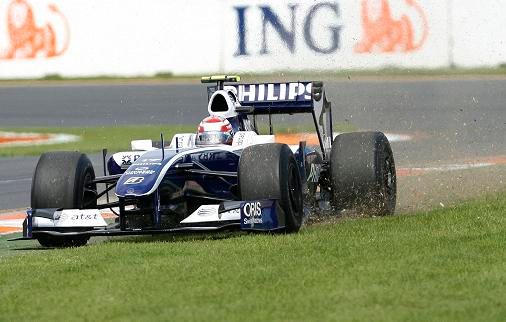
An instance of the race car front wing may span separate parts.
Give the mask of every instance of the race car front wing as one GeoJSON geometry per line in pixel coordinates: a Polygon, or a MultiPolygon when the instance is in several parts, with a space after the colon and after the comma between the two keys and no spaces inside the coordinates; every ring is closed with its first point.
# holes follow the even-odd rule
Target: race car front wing
{"type": "Polygon", "coordinates": [[[117,223],[107,224],[99,209],[57,209],[53,208],[41,209],[28,209],[23,225],[23,237],[11,239],[9,241],[37,239],[39,235],[64,236],[110,236],[133,235],[153,235],[198,232],[208,232],[228,230],[259,231],[269,232],[282,231],[285,227],[284,213],[279,204],[278,200],[268,199],[266,200],[242,201],[231,201],[213,205],[203,205],[181,222],[181,226],[166,228],[147,227],[140,229],[121,229],[117,223]]]}

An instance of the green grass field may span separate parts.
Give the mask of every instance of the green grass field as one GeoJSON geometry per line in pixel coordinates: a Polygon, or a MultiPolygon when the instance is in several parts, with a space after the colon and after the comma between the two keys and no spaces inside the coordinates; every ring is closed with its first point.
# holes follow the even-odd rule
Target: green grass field
{"type": "MultiPolygon", "coordinates": [[[[196,131],[197,125],[129,125],[131,126],[89,127],[28,128],[0,128],[0,131],[19,132],[52,133],[61,133],[72,134],[80,136],[81,140],[74,142],[62,144],[32,146],[14,147],[0,147],[0,156],[16,156],[39,155],[44,152],[50,151],[67,150],[76,150],[87,153],[100,152],[103,148],[107,148],[110,152],[125,151],[130,150],[130,144],[131,140],[140,139],[151,139],[155,141],[160,141],[160,133],[163,132],[165,140],[170,141],[175,133],[192,133],[196,131]]],[[[295,133],[303,131],[314,131],[314,126],[305,124],[297,125],[291,125],[283,124],[275,127],[276,133],[295,133]]],[[[334,125],[335,131],[348,132],[358,129],[350,123],[338,123],[334,125]]],[[[261,133],[268,134],[268,126],[260,126],[261,133]]]]}
{"type": "MultiPolygon", "coordinates": [[[[504,321],[506,317],[506,193],[462,204],[458,207],[410,215],[401,215],[385,218],[351,218],[308,226],[301,233],[292,235],[270,235],[238,234],[159,239],[143,238],[99,242],[83,248],[46,250],[15,250],[6,246],[5,238],[1,239],[0,276],[0,321],[40,320],[49,321],[147,321],[160,320],[185,321],[504,321]]],[[[36,244],[24,242],[15,247],[29,247],[36,244]]]]}
{"type": "Polygon", "coordinates": [[[41,128],[1,128],[0,131],[19,132],[52,133],[64,133],[77,135],[81,137],[80,141],[62,144],[15,147],[0,147],[0,156],[40,155],[42,153],[47,151],[70,150],[77,150],[88,153],[98,152],[105,148],[111,151],[115,151],[130,150],[130,141],[136,139],[150,139],[160,141],[160,133],[163,132],[166,140],[170,140],[175,133],[190,132],[195,132],[195,126],[169,126],[147,125],[135,125],[130,126],[92,127],[75,127],[41,128]]]}
{"type": "MultiPolygon", "coordinates": [[[[269,73],[240,73],[242,81],[249,82],[263,81],[272,79],[280,81],[282,80],[321,79],[329,80],[338,79],[369,77],[380,78],[401,77],[449,77],[502,76],[506,75],[506,64],[500,64],[499,66],[493,67],[463,68],[464,67],[446,68],[435,68],[431,69],[423,68],[391,68],[354,70],[354,69],[330,71],[320,71],[316,70],[312,71],[280,71],[269,73]]],[[[151,75],[129,77],[125,77],[110,75],[100,75],[88,77],[64,77],[58,74],[50,74],[37,79],[0,79],[0,85],[19,84],[65,84],[70,82],[89,83],[138,83],[136,82],[196,83],[200,82],[201,75],[174,75],[169,70],[151,75]]]]}

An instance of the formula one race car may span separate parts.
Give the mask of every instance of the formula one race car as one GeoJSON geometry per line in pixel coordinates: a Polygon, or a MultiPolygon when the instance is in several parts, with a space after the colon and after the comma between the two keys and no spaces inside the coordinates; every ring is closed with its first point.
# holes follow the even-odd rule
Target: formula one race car
{"type": "Polygon", "coordinates": [[[382,132],[361,132],[340,134],[333,138],[331,103],[327,100],[322,82],[303,82],[248,84],[237,83],[239,76],[213,76],[202,78],[202,83],[215,83],[208,87],[208,117],[199,125],[197,133],[175,134],[168,146],[163,139],[156,148],[151,140],[132,140],[132,151],[115,153],[107,162],[108,173],[96,178],[92,163],[86,155],[78,152],[45,152],[39,159],[32,182],[31,205],[24,223],[23,237],[17,239],[37,239],[42,246],[56,247],[85,245],[91,236],[148,235],[182,232],[230,230],[298,232],[310,213],[318,212],[322,204],[335,210],[354,209],[370,215],[393,215],[396,201],[396,180],[394,160],[389,142],[382,132]],[[308,147],[303,141],[294,147],[275,142],[270,115],[308,113],[312,118],[320,146],[308,147]],[[269,120],[269,135],[259,134],[256,121],[260,114],[269,120]],[[100,211],[109,208],[117,215],[116,221],[107,224],[100,211]],[[117,198],[109,201],[109,192],[113,188],[117,198]],[[106,186],[100,193],[98,186],[106,186]]]}

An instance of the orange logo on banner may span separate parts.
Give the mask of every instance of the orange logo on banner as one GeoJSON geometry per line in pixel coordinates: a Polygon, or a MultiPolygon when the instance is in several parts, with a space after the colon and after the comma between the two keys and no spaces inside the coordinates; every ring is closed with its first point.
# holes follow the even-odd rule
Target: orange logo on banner
{"type": "Polygon", "coordinates": [[[408,52],[417,50],[425,43],[428,33],[428,26],[426,16],[422,8],[413,0],[404,0],[409,12],[405,12],[397,19],[393,18],[390,6],[390,0],[362,0],[361,8],[361,12],[363,31],[363,38],[355,47],[355,52],[362,53],[383,52],[381,53],[408,52]],[[417,14],[421,21],[418,31],[418,37],[415,33],[413,21],[409,15],[412,12],[417,14]]]}
{"type": "Polygon", "coordinates": [[[7,51],[0,55],[0,59],[34,58],[45,57],[53,57],[61,55],[67,50],[69,42],[69,28],[68,21],[59,9],[53,4],[47,5],[51,14],[61,20],[65,34],[62,41],[59,39],[53,24],[47,21],[44,25],[37,26],[34,14],[32,7],[27,0],[12,0],[8,6],[7,15],[7,32],[9,44],[7,51]]]}

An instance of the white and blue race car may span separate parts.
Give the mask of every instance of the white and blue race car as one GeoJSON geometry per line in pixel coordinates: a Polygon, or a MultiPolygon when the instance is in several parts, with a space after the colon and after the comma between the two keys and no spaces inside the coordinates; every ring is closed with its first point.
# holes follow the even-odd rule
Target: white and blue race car
{"type": "Polygon", "coordinates": [[[86,244],[91,236],[148,235],[184,232],[228,230],[297,232],[311,213],[318,212],[321,205],[330,205],[334,210],[355,209],[368,214],[383,215],[393,214],[396,201],[396,180],[394,160],[390,144],[382,132],[358,132],[333,135],[331,105],[326,96],[322,82],[300,82],[241,84],[238,76],[212,76],[202,78],[202,83],[216,83],[208,88],[208,113],[226,119],[233,127],[234,136],[231,144],[200,145],[195,133],[176,134],[168,146],[163,142],[156,148],[151,140],[137,140],[132,142],[132,151],[115,153],[107,162],[108,173],[97,177],[91,162],[86,155],[78,152],[45,152],[39,159],[32,182],[31,205],[24,223],[23,236],[14,240],[37,239],[41,245],[50,247],[79,246],[86,244]],[[270,115],[276,114],[293,114],[308,113],[314,124],[319,146],[310,149],[303,141],[294,147],[275,142],[270,115]],[[268,115],[270,133],[259,134],[257,120],[258,115],[268,115]],[[115,222],[107,224],[100,211],[109,208],[118,215],[115,222]],[[109,193],[114,188],[115,200],[110,200],[109,193]]]}

